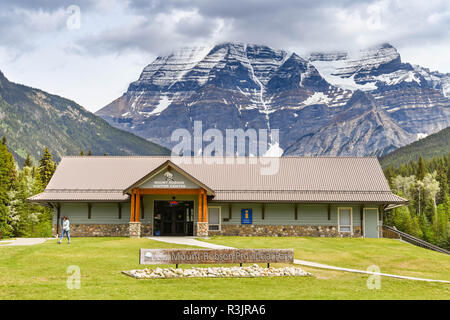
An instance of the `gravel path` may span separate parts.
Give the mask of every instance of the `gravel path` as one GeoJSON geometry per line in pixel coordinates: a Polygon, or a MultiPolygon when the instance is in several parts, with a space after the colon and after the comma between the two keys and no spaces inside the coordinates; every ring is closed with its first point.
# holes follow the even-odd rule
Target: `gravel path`
{"type": "MultiPolygon", "coordinates": [[[[323,269],[356,273],[360,273],[373,275],[377,275],[401,279],[420,281],[433,282],[446,283],[450,283],[450,281],[444,280],[440,280],[420,278],[405,276],[383,273],[372,272],[368,271],[348,268],[344,268],[322,264],[298,259],[294,259],[294,264],[323,269]]],[[[185,245],[197,246],[207,248],[218,249],[222,248],[229,249],[233,249],[233,247],[228,247],[226,246],[213,244],[198,240],[195,239],[195,237],[149,237],[149,239],[162,242],[178,244],[185,245]]]]}

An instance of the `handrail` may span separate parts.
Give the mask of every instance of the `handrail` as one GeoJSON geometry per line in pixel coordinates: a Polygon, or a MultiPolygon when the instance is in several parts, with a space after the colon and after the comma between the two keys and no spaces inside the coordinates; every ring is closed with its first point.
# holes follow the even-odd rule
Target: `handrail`
{"type": "Polygon", "coordinates": [[[430,243],[418,238],[406,233],[391,227],[384,225],[383,226],[383,237],[388,238],[395,238],[403,240],[414,245],[418,246],[432,250],[442,253],[450,255],[450,251],[430,243]],[[393,234],[397,236],[397,237],[391,235],[393,234]]]}

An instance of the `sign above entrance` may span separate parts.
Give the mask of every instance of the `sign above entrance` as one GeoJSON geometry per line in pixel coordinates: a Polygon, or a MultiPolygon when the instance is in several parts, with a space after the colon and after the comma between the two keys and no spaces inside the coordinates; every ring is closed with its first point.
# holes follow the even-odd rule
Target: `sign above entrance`
{"type": "Polygon", "coordinates": [[[154,180],[152,184],[153,189],[154,188],[186,188],[186,186],[185,181],[181,180],[175,180],[174,174],[168,171],[163,174],[163,179],[165,180],[154,180]]]}
{"type": "Polygon", "coordinates": [[[212,264],[235,263],[293,263],[294,255],[293,249],[140,249],[140,264],[212,264]]]}

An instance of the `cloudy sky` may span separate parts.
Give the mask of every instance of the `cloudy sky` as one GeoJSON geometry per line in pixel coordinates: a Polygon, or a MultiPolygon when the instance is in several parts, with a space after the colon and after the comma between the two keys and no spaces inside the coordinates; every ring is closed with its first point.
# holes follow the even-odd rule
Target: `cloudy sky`
{"type": "Polygon", "coordinates": [[[12,81],[39,88],[74,100],[91,111],[96,111],[122,94],[130,82],[136,80],[143,68],[159,55],[167,54],[178,47],[231,41],[263,44],[296,52],[300,55],[319,50],[355,50],[388,41],[398,49],[404,61],[444,72],[450,72],[450,1],[446,0],[282,0],[228,0],[224,1],[206,0],[71,0],[0,0],[0,70],[12,81]]]}

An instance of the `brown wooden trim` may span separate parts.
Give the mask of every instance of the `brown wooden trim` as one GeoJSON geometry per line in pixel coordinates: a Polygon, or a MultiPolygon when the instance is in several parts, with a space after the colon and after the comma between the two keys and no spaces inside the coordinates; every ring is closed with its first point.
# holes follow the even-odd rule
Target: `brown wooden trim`
{"type": "Polygon", "coordinates": [[[262,204],[261,210],[262,214],[262,220],[266,219],[265,218],[265,205],[263,202],[262,204]]]}
{"type": "Polygon", "coordinates": [[[198,222],[202,222],[202,195],[200,192],[198,195],[198,219],[197,217],[198,222]]]}
{"type": "Polygon", "coordinates": [[[91,203],[87,203],[88,209],[88,219],[91,219],[91,203]]]}
{"type": "Polygon", "coordinates": [[[328,209],[327,207],[328,211],[328,220],[331,220],[331,206],[332,205],[328,204],[328,209]]]}
{"type": "Polygon", "coordinates": [[[136,196],[135,218],[135,222],[139,222],[140,220],[140,207],[141,199],[139,191],[139,188],[138,190],[136,196]]]}
{"type": "Polygon", "coordinates": [[[165,168],[170,165],[172,169],[176,171],[187,178],[189,180],[198,185],[202,188],[208,191],[211,195],[215,195],[215,192],[210,188],[200,181],[185,171],[169,160],[167,160],[162,164],[158,167],[125,189],[125,193],[129,192],[143,183],[156,174],[160,172],[165,168]]]}
{"type": "Polygon", "coordinates": [[[229,220],[233,219],[232,218],[232,203],[228,203],[229,215],[229,220]]]}
{"type": "Polygon", "coordinates": [[[295,215],[294,216],[295,220],[298,220],[298,205],[296,202],[295,207],[295,215]]]}
{"type": "Polygon", "coordinates": [[[144,219],[145,217],[145,211],[143,197],[142,195],[140,200],[141,206],[141,219],[144,219]]]}
{"type": "Polygon", "coordinates": [[[135,210],[135,196],[134,189],[131,195],[131,207],[130,222],[134,222],[135,220],[134,216],[135,210]]]}
{"type": "Polygon", "coordinates": [[[208,218],[207,203],[207,196],[205,191],[203,194],[203,222],[208,222],[208,218]]]}
{"type": "Polygon", "coordinates": [[[118,219],[122,219],[122,206],[120,202],[118,204],[117,202],[118,208],[118,219]]]}
{"type": "Polygon", "coordinates": [[[196,194],[200,194],[202,193],[202,189],[181,189],[161,188],[143,188],[141,189],[136,189],[138,190],[140,195],[162,194],[173,194],[184,195],[188,194],[189,195],[196,194]]]}

